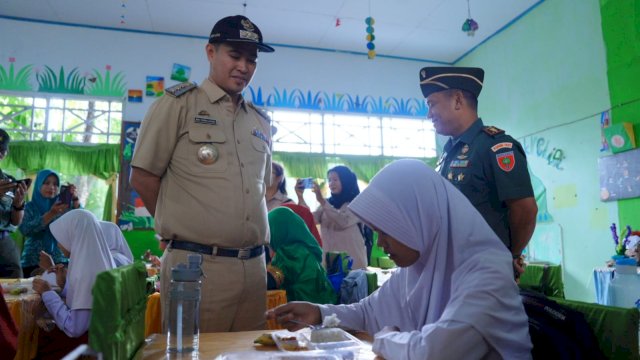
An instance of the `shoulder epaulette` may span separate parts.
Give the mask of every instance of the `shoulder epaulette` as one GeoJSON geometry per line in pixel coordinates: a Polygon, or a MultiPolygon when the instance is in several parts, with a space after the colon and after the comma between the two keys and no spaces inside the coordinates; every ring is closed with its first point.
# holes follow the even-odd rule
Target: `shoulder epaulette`
{"type": "Polygon", "coordinates": [[[484,126],[483,129],[484,132],[493,137],[499,134],[505,133],[505,131],[496,127],[492,126],[484,126]]]}
{"type": "Polygon", "coordinates": [[[190,82],[184,82],[165,89],[165,92],[170,95],[177,98],[186,93],[196,88],[198,86],[194,83],[190,82]]]}
{"type": "Polygon", "coordinates": [[[253,104],[254,103],[247,102],[248,106],[255,110],[263,119],[269,123],[271,122],[271,120],[265,111],[262,109],[253,104]]]}

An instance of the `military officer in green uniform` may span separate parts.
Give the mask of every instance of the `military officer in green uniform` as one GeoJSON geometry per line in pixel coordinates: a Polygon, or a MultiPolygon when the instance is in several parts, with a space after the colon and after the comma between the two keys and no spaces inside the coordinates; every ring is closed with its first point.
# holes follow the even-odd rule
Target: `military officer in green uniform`
{"type": "MultiPolygon", "coordinates": [[[[483,85],[484,71],[479,68],[447,67],[427,67],[420,70],[420,86],[429,108],[428,117],[432,120],[436,133],[450,137],[443,149],[443,153],[435,169],[466,196],[512,253],[517,277],[523,271],[521,254],[532,236],[535,226],[537,211],[525,154],[522,145],[502,130],[492,126],[485,126],[477,113],[477,99],[483,85]]],[[[464,226],[464,219],[460,219],[460,226],[464,226]]]]}
{"type": "Polygon", "coordinates": [[[198,86],[192,83],[183,83],[167,89],[165,94],[152,105],[142,123],[132,161],[131,183],[155,219],[155,230],[168,244],[162,259],[161,274],[161,295],[163,313],[167,307],[171,268],[180,263],[187,263],[187,254],[202,253],[204,275],[201,295],[200,331],[207,332],[258,330],[265,328],[266,294],[266,270],[263,250],[268,241],[268,228],[265,192],[271,178],[271,126],[268,118],[263,112],[244,100],[241,94],[250,82],[256,69],[258,52],[274,52],[273,48],[265,44],[260,29],[247,18],[239,15],[223,18],[214,25],[205,49],[210,66],[208,77],[198,86]]]}

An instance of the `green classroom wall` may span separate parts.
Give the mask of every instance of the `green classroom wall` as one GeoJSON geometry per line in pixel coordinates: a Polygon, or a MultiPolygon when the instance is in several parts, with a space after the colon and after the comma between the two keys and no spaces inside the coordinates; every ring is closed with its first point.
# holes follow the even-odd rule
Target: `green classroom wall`
{"type": "Polygon", "coordinates": [[[531,171],[541,180],[547,190],[547,208],[554,221],[544,225],[558,228],[563,242],[552,245],[562,250],[566,298],[594,302],[593,268],[603,264],[614,251],[608,225],[619,217],[616,202],[603,203],[599,199],[599,183],[597,159],[601,156],[600,113],[610,107],[605,52],[598,1],[547,0],[535,7],[525,16],[475,50],[455,65],[462,66],[480,66],[486,70],[484,87],[479,99],[479,112],[485,123],[503,128],[525,146],[531,171]],[[549,163],[547,158],[554,148],[561,150],[565,158],[555,163],[549,163]]]}
{"type": "MultiPolygon", "coordinates": [[[[615,124],[625,122],[633,123],[636,136],[636,145],[640,139],[640,1],[600,0],[602,23],[602,28],[606,49],[606,53],[610,94],[610,100],[613,108],[611,112],[611,121],[615,124]],[[618,108],[617,104],[624,104],[618,108]]],[[[619,224],[623,226],[628,225],[637,230],[640,226],[640,198],[619,200],[619,224]]]]}

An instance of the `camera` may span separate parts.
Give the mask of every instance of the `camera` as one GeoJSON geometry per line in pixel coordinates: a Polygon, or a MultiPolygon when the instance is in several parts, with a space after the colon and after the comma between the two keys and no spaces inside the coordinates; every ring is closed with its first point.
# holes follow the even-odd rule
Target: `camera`
{"type": "Polygon", "coordinates": [[[300,187],[305,189],[309,189],[313,188],[314,185],[313,178],[309,177],[310,178],[305,178],[301,179],[300,183],[300,187]]]}
{"type": "Polygon", "coordinates": [[[61,203],[69,205],[69,207],[72,207],[72,201],[73,203],[72,197],[71,190],[70,192],[70,187],[66,185],[62,185],[60,188],[60,193],[58,199],[61,203]]]}

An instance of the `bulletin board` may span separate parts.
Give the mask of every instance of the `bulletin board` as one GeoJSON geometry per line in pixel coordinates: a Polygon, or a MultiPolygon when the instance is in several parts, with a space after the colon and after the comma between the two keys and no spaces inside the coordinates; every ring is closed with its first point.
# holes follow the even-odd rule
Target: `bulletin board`
{"type": "Polygon", "coordinates": [[[122,125],[121,146],[121,166],[118,191],[118,201],[117,214],[118,224],[122,230],[147,229],[153,229],[154,225],[153,218],[144,206],[142,200],[138,194],[129,183],[131,168],[131,161],[137,139],[140,126],[140,122],[131,122],[123,121],[122,125]]]}
{"type": "Polygon", "coordinates": [[[598,160],[600,178],[600,197],[602,201],[611,201],[621,199],[640,197],[640,149],[636,149],[609,156],[603,157],[598,160]]]}

